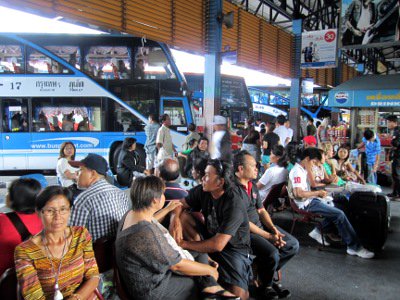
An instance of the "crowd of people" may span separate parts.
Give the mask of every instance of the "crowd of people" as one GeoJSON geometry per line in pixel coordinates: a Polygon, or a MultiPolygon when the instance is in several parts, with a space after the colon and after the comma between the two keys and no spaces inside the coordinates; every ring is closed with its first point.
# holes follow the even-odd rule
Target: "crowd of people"
{"type": "MultiPolygon", "coordinates": [[[[211,141],[197,133],[194,125],[190,125],[190,133],[183,146],[185,152],[178,154],[171,140],[169,115],[162,115],[160,127],[155,116],[150,115],[146,131],[146,168],[136,150],[136,139],[129,137],[125,139],[119,158],[116,177],[120,184],[129,187],[125,192],[108,181],[108,163],[101,155],[89,154],[80,161],[75,161],[76,150],[72,142],[63,142],[56,170],[60,185],[42,188],[35,179],[17,179],[8,187],[7,206],[14,212],[0,215],[1,256],[0,273],[11,267],[15,267],[22,296],[26,299],[95,299],[98,292],[99,273],[91,242],[104,237],[115,240],[116,263],[125,291],[131,299],[249,299],[249,285],[256,283],[257,291],[262,299],[288,298],[292,293],[274,276],[299,252],[299,243],[296,238],[275,224],[263,203],[274,185],[285,182],[290,197],[298,207],[322,215],[324,233],[332,233],[329,238],[344,241],[347,254],[370,259],[375,255],[363,247],[345,213],[327,201],[327,192],[323,189],[326,184],[344,185],[346,181],[373,182],[377,164],[378,137],[369,131],[365,132],[362,146],[366,148],[368,174],[361,175],[348,161],[349,149],[341,145],[336,152],[330,141],[314,138],[318,130],[309,124],[308,135],[302,146],[294,142],[290,124],[283,116],[278,116],[276,124],[249,124],[243,143],[243,148],[232,152],[226,117],[214,116],[214,133],[211,141]],[[196,185],[188,191],[179,184],[180,176],[192,178],[196,185]]],[[[393,133],[393,175],[395,183],[393,196],[399,196],[399,157],[400,137],[396,118],[391,116],[388,120],[393,133]]],[[[326,247],[331,243],[316,227],[309,236],[326,247]]]]}

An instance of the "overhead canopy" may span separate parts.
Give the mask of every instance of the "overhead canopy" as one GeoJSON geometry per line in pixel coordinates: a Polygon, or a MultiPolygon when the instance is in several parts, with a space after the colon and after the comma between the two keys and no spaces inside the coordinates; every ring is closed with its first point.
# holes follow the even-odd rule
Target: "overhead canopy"
{"type": "Polygon", "coordinates": [[[394,75],[375,75],[359,76],[348,81],[336,87],[329,92],[329,106],[334,107],[389,107],[400,106],[400,74],[394,75]]]}

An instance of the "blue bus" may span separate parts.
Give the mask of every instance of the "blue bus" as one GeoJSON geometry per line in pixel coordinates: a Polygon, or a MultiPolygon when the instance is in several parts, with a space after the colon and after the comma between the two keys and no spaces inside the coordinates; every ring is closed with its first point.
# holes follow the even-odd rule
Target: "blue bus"
{"type": "Polygon", "coordinates": [[[124,137],[133,136],[138,140],[138,152],[144,158],[143,146],[146,138],[143,129],[150,113],[158,115],[168,112],[172,122],[171,131],[174,143],[178,148],[183,144],[189,123],[193,122],[192,112],[193,106],[187,95],[187,87],[183,75],[179,72],[168,47],[164,44],[127,35],[88,35],[46,34],[25,34],[1,33],[0,39],[0,121],[2,125],[0,133],[0,171],[25,170],[55,170],[60,144],[65,141],[71,141],[77,146],[77,159],[81,159],[89,153],[97,153],[107,159],[113,171],[116,166],[116,162],[124,137]]]}

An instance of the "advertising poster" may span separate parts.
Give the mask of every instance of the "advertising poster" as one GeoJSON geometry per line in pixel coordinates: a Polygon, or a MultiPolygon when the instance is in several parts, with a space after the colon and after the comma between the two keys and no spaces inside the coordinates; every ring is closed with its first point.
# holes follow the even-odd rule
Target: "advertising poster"
{"type": "Polygon", "coordinates": [[[358,46],[372,44],[396,42],[400,42],[400,27],[399,10],[400,0],[342,0],[341,18],[342,22],[341,27],[341,43],[343,47],[348,46],[358,46]]]}
{"type": "Polygon", "coordinates": [[[306,32],[302,34],[302,45],[301,64],[301,68],[329,68],[336,67],[337,38],[337,29],[330,29],[328,30],[323,30],[310,32],[306,32]]]}

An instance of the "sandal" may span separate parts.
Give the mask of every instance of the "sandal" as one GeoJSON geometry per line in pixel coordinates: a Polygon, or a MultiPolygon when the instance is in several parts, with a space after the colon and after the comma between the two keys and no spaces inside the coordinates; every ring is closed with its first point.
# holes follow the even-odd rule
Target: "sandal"
{"type": "Polygon", "coordinates": [[[280,283],[275,282],[275,283],[272,284],[272,288],[276,291],[279,297],[279,299],[289,298],[291,295],[290,291],[282,286],[280,283]]]}

